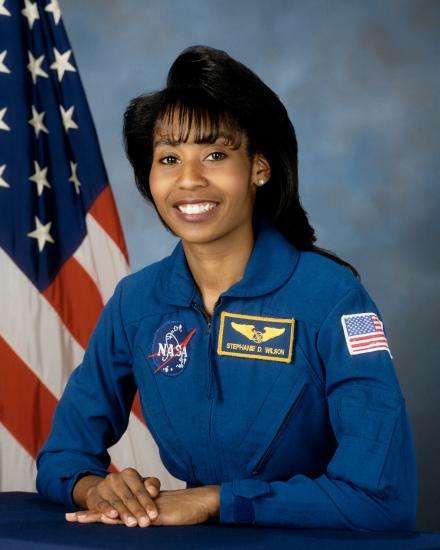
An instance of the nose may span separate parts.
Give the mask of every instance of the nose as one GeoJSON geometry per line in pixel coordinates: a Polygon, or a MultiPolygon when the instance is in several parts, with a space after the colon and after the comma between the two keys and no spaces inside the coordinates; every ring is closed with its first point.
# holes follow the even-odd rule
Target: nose
{"type": "Polygon", "coordinates": [[[179,188],[188,190],[195,189],[199,187],[205,187],[209,184],[202,172],[202,168],[199,161],[195,160],[188,160],[182,164],[179,175],[179,180],[178,182],[179,188]]]}

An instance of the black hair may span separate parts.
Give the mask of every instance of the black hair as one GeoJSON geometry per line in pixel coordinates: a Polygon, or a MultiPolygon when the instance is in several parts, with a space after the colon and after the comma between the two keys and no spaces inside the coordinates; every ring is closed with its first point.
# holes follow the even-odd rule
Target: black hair
{"type": "Polygon", "coordinates": [[[195,143],[214,143],[221,133],[229,145],[238,148],[246,134],[249,154],[260,153],[265,156],[271,167],[270,180],[263,186],[258,188],[254,208],[254,219],[264,216],[293,244],[300,250],[314,251],[331,259],[351,270],[356,277],[361,278],[356,269],[333,253],[315,245],[316,239],[315,232],[300,201],[298,190],[298,152],[295,131],[284,106],[278,97],[255,73],[223,51],[205,46],[193,46],[184,50],[176,59],[169,70],[166,86],[163,90],[133,98],[124,115],[124,142],[127,156],[134,170],[136,184],[141,194],[154,205],[149,185],[149,177],[153,153],[153,140],[157,122],[166,126],[171,124],[176,113],[179,117],[179,133],[170,137],[177,143],[186,141],[194,124],[195,143]]]}

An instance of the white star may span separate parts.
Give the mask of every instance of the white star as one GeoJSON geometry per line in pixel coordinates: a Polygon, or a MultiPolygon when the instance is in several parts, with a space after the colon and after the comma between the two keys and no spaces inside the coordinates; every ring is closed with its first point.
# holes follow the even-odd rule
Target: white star
{"type": "Polygon", "coordinates": [[[11,16],[11,13],[8,11],[6,7],[4,7],[5,0],[0,0],[0,15],[11,16]]]}
{"type": "Polygon", "coordinates": [[[56,243],[50,234],[51,222],[49,222],[44,226],[36,216],[35,221],[36,226],[35,230],[26,235],[30,237],[38,240],[38,246],[40,253],[43,250],[46,242],[56,243]]]}
{"type": "Polygon", "coordinates": [[[0,130],[10,131],[10,127],[3,121],[3,118],[7,110],[6,106],[2,109],[0,109],[0,130]]]}
{"type": "Polygon", "coordinates": [[[4,64],[4,60],[7,53],[7,50],[4,50],[4,51],[0,53],[0,72],[6,73],[10,73],[11,72],[9,68],[4,64]]]}
{"type": "Polygon", "coordinates": [[[28,20],[29,27],[31,30],[35,21],[36,20],[40,18],[39,15],[37,3],[32,3],[28,0],[25,0],[25,7],[21,12],[28,20]]]}
{"type": "Polygon", "coordinates": [[[72,173],[69,179],[69,181],[70,181],[74,184],[76,193],[79,194],[80,192],[80,188],[79,190],[80,185],[81,185],[76,173],[77,167],[77,163],[73,163],[71,160],[70,163],[72,173]]]}
{"type": "Polygon", "coordinates": [[[66,132],[70,129],[76,129],[80,128],[78,126],[72,118],[73,116],[74,106],[71,106],[69,109],[65,110],[64,109],[62,105],[60,105],[60,111],[62,118],[63,124],[66,131],[66,132]]]}
{"type": "Polygon", "coordinates": [[[28,179],[34,181],[37,185],[37,189],[39,197],[41,195],[45,187],[52,188],[47,180],[47,175],[48,167],[41,169],[37,161],[34,161],[35,170],[35,174],[28,179]]]}
{"type": "Polygon", "coordinates": [[[0,166],[0,187],[9,188],[10,186],[3,178],[3,173],[6,168],[6,164],[0,166]]]}
{"type": "Polygon", "coordinates": [[[32,52],[28,51],[29,62],[27,66],[28,70],[31,72],[32,76],[33,83],[36,84],[37,78],[39,76],[43,77],[48,78],[48,74],[41,68],[41,65],[44,60],[44,55],[41,55],[38,59],[34,58],[32,52]]]}
{"type": "Polygon", "coordinates": [[[57,26],[59,22],[61,17],[61,11],[60,9],[58,0],[51,0],[51,3],[49,4],[45,7],[45,11],[54,13],[53,14],[55,23],[57,26]]]}
{"type": "Polygon", "coordinates": [[[67,50],[62,54],[55,48],[53,48],[55,58],[55,62],[50,65],[50,68],[57,71],[60,83],[64,75],[64,72],[68,71],[77,72],[74,66],[70,64],[68,60],[73,50],[67,50]]]}
{"type": "Polygon", "coordinates": [[[49,133],[48,129],[46,127],[43,122],[43,118],[45,114],[45,112],[38,113],[35,107],[32,104],[32,117],[29,121],[30,124],[34,127],[36,134],[37,138],[39,136],[39,132],[42,131],[48,133],[49,133]]]}

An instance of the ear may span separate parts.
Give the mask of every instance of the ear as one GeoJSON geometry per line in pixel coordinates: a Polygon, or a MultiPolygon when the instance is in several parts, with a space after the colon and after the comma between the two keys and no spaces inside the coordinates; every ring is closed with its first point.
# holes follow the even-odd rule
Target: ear
{"type": "Polygon", "coordinates": [[[265,156],[261,153],[255,153],[253,157],[251,172],[251,180],[253,184],[257,186],[261,186],[268,182],[271,176],[271,170],[270,165],[265,156]]]}

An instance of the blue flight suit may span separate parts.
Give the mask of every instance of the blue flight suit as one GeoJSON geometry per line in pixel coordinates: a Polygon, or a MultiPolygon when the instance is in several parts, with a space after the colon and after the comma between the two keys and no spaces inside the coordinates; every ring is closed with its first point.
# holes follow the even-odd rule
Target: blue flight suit
{"type": "Polygon", "coordinates": [[[284,527],[362,530],[406,530],[414,527],[417,493],[415,454],[405,404],[384,335],[375,349],[365,323],[382,327],[378,310],[360,282],[344,267],[318,253],[299,251],[266,222],[261,227],[243,278],[221,295],[211,320],[205,315],[200,296],[186,262],[181,242],[169,257],[121,280],[103,312],[81,364],[71,376],[56,411],[51,434],[38,457],[37,489],[45,496],[73,507],[71,493],[76,480],[85,473],[106,476],[109,457],[106,449],[115,443],[126,429],[133,398],[138,387],[143,413],[167,470],[190,486],[220,484],[220,522],[284,527]]]}

